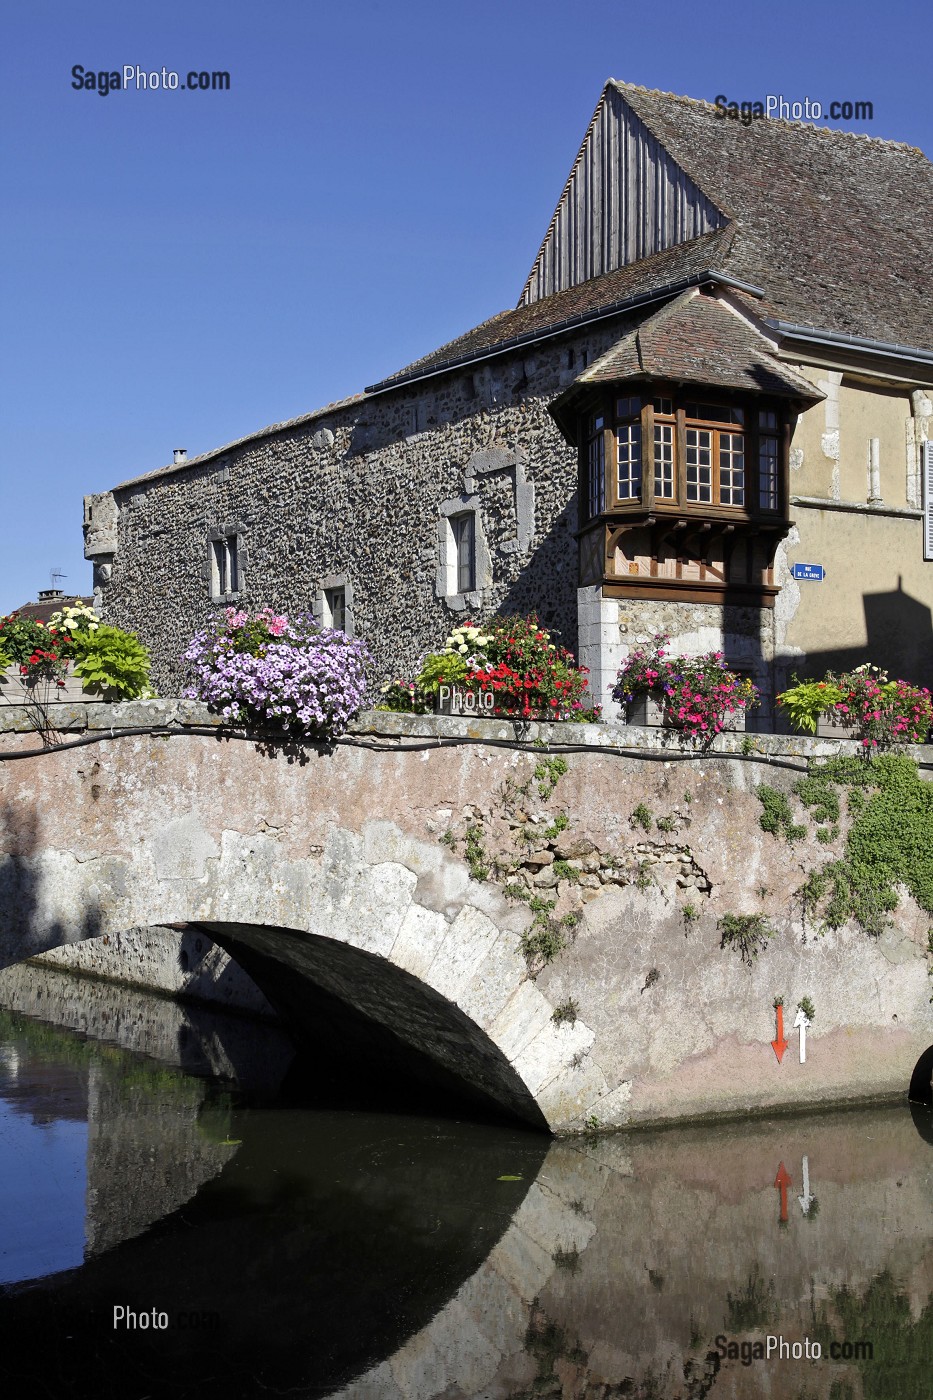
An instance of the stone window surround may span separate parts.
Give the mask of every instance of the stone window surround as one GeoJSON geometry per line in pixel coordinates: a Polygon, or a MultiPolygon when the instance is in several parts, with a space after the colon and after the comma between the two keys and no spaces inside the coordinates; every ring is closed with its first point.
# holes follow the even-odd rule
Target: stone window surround
{"type": "Polygon", "coordinates": [[[438,598],[442,599],[452,611],[457,612],[481,608],[483,603],[482,592],[493,584],[492,562],[483,526],[478,494],[465,494],[443,502],[439,505],[438,538],[438,563],[435,588],[438,598]],[[476,586],[474,590],[464,593],[457,592],[457,550],[451,518],[471,513],[474,517],[474,575],[476,586]]]}
{"type": "Polygon", "coordinates": [[[207,560],[202,573],[208,585],[212,602],[228,604],[240,600],[246,588],[245,575],[247,564],[243,522],[235,521],[208,530],[207,539],[207,560]],[[237,589],[222,592],[216,589],[216,568],[214,548],[215,542],[235,538],[236,542],[237,574],[237,589]]]}
{"type": "Polygon", "coordinates": [[[345,604],[345,624],[344,631],[349,638],[355,637],[354,606],[354,592],[352,582],[347,573],[325,575],[319,578],[312,609],[313,616],[319,627],[326,628],[332,625],[326,598],[326,593],[331,590],[343,589],[345,604]]]}
{"type": "Polygon", "coordinates": [[[534,533],[534,485],[527,481],[522,451],[513,444],[502,444],[477,450],[470,458],[464,470],[464,490],[461,496],[442,502],[439,506],[437,567],[435,593],[454,613],[483,606],[483,590],[491,587],[493,582],[492,560],[482,521],[479,493],[480,479],[495,473],[506,472],[512,476],[516,534],[499,546],[499,553],[508,556],[527,553],[532,548],[534,533]],[[467,593],[457,592],[456,551],[450,517],[473,512],[475,519],[475,589],[467,593]]]}

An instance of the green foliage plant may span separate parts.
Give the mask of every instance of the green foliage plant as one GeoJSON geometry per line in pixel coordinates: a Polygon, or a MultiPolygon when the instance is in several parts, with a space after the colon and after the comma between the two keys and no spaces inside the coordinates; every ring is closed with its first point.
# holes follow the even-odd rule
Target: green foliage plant
{"type": "Polygon", "coordinates": [[[467,673],[467,664],[459,652],[450,651],[430,654],[424,658],[416,683],[417,689],[431,696],[436,696],[441,686],[463,686],[467,673]]]}
{"type": "Polygon", "coordinates": [[[551,1019],[554,1024],[574,1024],[579,1016],[579,1007],[577,1001],[572,997],[566,999],[553,1009],[551,1019]]]}
{"type": "Polygon", "coordinates": [[[630,825],[634,828],[636,825],[641,827],[645,832],[650,832],[653,824],[653,818],[651,812],[644,803],[640,803],[634,808],[630,818],[630,825]]]}
{"type": "Polygon", "coordinates": [[[539,796],[546,801],[553,793],[561,777],[565,775],[568,770],[568,764],[564,758],[557,756],[545,759],[535,766],[533,777],[538,784],[539,796]]]}
{"type": "Polygon", "coordinates": [[[803,996],[797,1004],[799,1009],[807,1017],[808,1021],[812,1023],[815,1019],[815,1010],[813,1002],[808,996],[803,996]]]}
{"type": "Polygon", "coordinates": [[[889,922],[886,916],[898,906],[896,885],[903,885],[924,911],[933,915],[933,784],[921,780],[916,764],[905,755],[883,755],[867,764],[857,759],[836,759],[825,765],[824,774],[838,782],[857,784],[864,789],[866,800],[848,832],[844,856],[822,868],[830,887],[823,914],[827,925],[835,929],[852,918],[871,934],[879,934],[889,922]]]}
{"type": "Polygon", "coordinates": [[[149,680],[151,662],[147,650],[135,635],[101,623],[94,631],[73,633],[70,648],[75,659],[74,673],[81,678],[84,689],[98,693],[106,700],[124,700],[152,695],[149,680]]]}
{"type": "Polygon", "coordinates": [[[797,840],[806,835],[806,828],[794,822],[788,798],[785,794],[765,784],[760,784],[756,790],[756,795],[763,808],[759,818],[759,824],[762,830],[777,836],[782,836],[789,842],[797,840]]]}
{"type": "Polygon", "coordinates": [[[717,927],[721,936],[721,948],[731,948],[738,952],[743,963],[750,966],[767,946],[770,939],[775,935],[776,931],[768,919],[761,914],[745,915],[726,914],[718,920],[717,927]]]}
{"type": "Polygon", "coordinates": [[[465,855],[471,877],[476,880],[482,882],[489,878],[490,871],[489,861],[483,841],[483,830],[480,824],[471,824],[466,827],[465,855]]]}
{"type": "Polygon", "coordinates": [[[787,715],[794,727],[798,731],[815,735],[819,718],[831,712],[833,708],[843,697],[843,691],[840,686],[828,680],[818,681],[800,681],[795,674],[792,678],[794,685],[776,697],[776,703],[787,715]]]}

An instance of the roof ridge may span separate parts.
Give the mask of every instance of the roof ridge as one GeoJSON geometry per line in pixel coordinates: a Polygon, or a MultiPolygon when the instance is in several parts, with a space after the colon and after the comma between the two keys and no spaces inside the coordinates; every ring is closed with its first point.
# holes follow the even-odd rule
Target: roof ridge
{"type": "MultiPolygon", "coordinates": [[[[793,130],[810,131],[856,141],[864,141],[897,150],[918,154],[926,158],[925,153],[921,148],[902,141],[820,125],[813,121],[796,121],[775,117],[766,117],[770,124],[793,130]]],[[[706,108],[713,112],[717,110],[716,105],[707,100],[647,87],[619,79],[611,78],[607,81],[624,93],[629,92],[639,93],[649,97],[660,97],[694,107],[706,108]]]]}

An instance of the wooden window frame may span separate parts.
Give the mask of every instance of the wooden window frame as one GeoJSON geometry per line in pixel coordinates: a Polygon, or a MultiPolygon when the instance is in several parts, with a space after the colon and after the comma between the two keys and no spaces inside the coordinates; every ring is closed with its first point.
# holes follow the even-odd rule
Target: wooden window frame
{"type": "Polygon", "coordinates": [[[593,523],[602,516],[641,511],[715,516],[746,521],[779,521],[786,518],[790,440],[794,418],[781,400],[748,394],[666,384],[615,386],[587,407],[580,456],[580,498],[585,507],[585,526],[593,523]],[[619,427],[634,422],[635,414],[616,414],[617,403],[641,399],[640,495],[636,497],[619,497],[619,427]],[[711,501],[687,499],[687,434],[690,429],[711,432],[711,501]],[[742,505],[722,501],[720,450],[722,434],[742,435],[744,451],[744,499],[742,505]],[[673,496],[661,496],[656,489],[657,460],[655,438],[656,424],[671,429],[673,496]],[[774,505],[762,505],[761,440],[777,440],[776,498],[774,505]],[[602,434],[602,510],[593,512],[590,450],[602,434]],[[686,404],[728,411],[742,410],[742,423],[686,416],[686,404]],[[759,413],[774,413],[776,427],[760,426],[759,413]],[[669,401],[672,412],[655,412],[658,401],[669,401]],[[602,429],[593,426],[601,417],[602,429]]]}

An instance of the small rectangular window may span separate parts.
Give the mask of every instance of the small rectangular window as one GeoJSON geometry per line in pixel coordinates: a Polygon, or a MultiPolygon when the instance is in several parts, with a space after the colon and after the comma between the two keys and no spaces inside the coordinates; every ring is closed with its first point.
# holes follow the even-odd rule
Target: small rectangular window
{"type": "Polygon", "coordinates": [[[457,592],[462,594],[474,591],[476,586],[475,551],[475,517],[472,511],[449,518],[453,537],[455,559],[457,592]]]}
{"type": "Polygon", "coordinates": [[[656,397],[653,401],[653,408],[656,416],[669,417],[673,417],[673,402],[671,398],[667,397],[656,397]]]}
{"type": "Polygon", "coordinates": [[[718,423],[728,423],[740,425],[744,423],[744,412],[740,408],[718,405],[713,405],[695,402],[687,402],[685,406],[686,419],[696,421],[718,423]]]}
{"type": "Polygon", "coordinates": [[[601,513],[604,507],[605,489],[605,467],[604,422],[602,416],[596,416],[591,420],[590,435],[587,452],[588,500],[589,519],[593,519],[601,513]]]}
{"type": "Polygon", "coordinates": [[[615,412],[617,419],[627,419],[639,415],[641,408],[641,399],[637,397],[628,397],[616,399],[615,412]]]}
{"type": "Polygon", "coordinates": [[[745,494],[745,476],[744,435],[721,432],[719,436],[719,502],[724,505],[744,506],[745,494]]]}
{"type": "Polygon", "coordinates": [[[655,423],[654,430],[654,489],[656,497],[663,499],[673,499],[675,495],[674,486],[674,428],[672,424],[655,423]]]}
{"type": "MultiPolygon", "coordinates": [[[[759,509],[764,510],[778,510],[778,478],[779,446],[777,437],[763,434],[759,437],[759,509]]],[[[774,415],[761,414],[760,417],[774,417],[774,415]]]]}
{"type": "Polygon", "coordinates": [[[688,501],[707,503],[712,502],[712,432],[708,430],[689,428],[686,431],[686,495],[688,501]]]}
{"type": "Polygon", "coordinates": [[[344,587],[332,587],[324,590],[324,626],[346,632],[346,591],[344,587]]]}
{"type": "Polygon", "coordinates": [[[618,427],[616,431],[618,471],[617,494],[620,500],[640,499],[641,493],[641,423],[636,421],[618,427]]]}
{"type": "Polygon", "coordinates": [[[235,533],[212,540],[212,591],[215,596],[222,596],[240,591],[238,553],[238,541],[235,533]]]}

